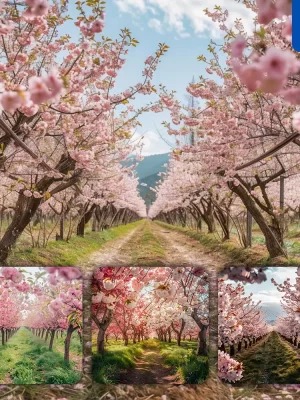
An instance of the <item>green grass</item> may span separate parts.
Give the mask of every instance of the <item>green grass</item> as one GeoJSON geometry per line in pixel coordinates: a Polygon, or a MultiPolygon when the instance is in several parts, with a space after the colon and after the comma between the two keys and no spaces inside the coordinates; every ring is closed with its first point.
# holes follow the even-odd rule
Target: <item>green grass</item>
{"type": "Polygon", "coordinates": [[[13,384],[39,384],[43,383],[48,384],[54,383],[61,384],[73,384],[78,382],[82,375],[77,371],[73,370],[73,363],[67,364],[64,360],[62,354],[55,351],[49,351],[47,345],[44,340],[33,335],[30,331],[25,328],[21,328],[4,346],[0,346],[0,382],[5,383],[9,377],[13,384]]]}
{"type": "MultiPolygon", "coordinates": [[[[208,362],[208,357],[199,357],[194,354],[197,346],[197,341],[182,341],[182,346],[178,347],[176,342],[167,343],[158,341],[157,339],[151,339],[135,344],[130,344],[126,346],[120,341],[108,341],[104,355],[93,354],[93,377],[95,381],[101,384],[114,384],[118,382],[118,378],[120,371],[129,369],[135,366],[136,359],[142,355],[144,350],[157,350],[164,360],[164,365],[172,368],[173,373],[179,375],[182,381],[188,384],[196,384],[204,382],[207,379],[209,367],[208,362]]],[[[149,362],[155,362],[156,354],[149,354],[145,360],[149,362]]]]}
{"type": "Polygon", "coordinates": [[[244,352],[236,357],[238,360],[243,362],[244,372],[243,374],[244,378],[235,385],[243,385],[247,384],[251,385],[264,384],[300,384],[300,360],[296,353],[286,342],[281,339],[277,333],[272,332],[267,340],[265,345],[256,346],[244,352]]]}
{"type": "Polygon", "coordinates": [[[161,352],[160,352],[164,359],[164,364],[173,368],[173,372],[179,374],[181,380],[185,382],[185,384],[199,384],[205,382],[208,376],[209,368],[208,357],[202,356],[196,356],[195,353],[197,346],[197,341],[182,341],[180,348],[176,342],[167,343],[165,342],[159,342],[161,352]]]}
{"type": "Polygon", "coordinates": [[[114,228],[101,232],[94,232],[88,231],[84,237],[73,236],[68,242],[64,241],[51,241],[46,248],[34,248],[18,246],[14,249],[12,251],[8,259],[8,265],[14,265],[25,266],[32,265],[42,265],[73,266],[85,263],[89,258],[92,253],[100,249],[103,244],[126,234],[140,224],[140,221],[126,225],[114,228]]]}
{"type": "MultiPolygon", "coordinates": [[[[78,334],[76,330],[72,335],[72,338],[70,346],[70,352],[78,356],[82,356],[82,346],[83,346],[81,342],[78,334]]],[[[55,336],[54,346],[54,350],[61,352],[65,351],[64,350],[65,333],[62,338],[59,332],[58,338],[56,337],[55,336]]]]}
{"type": "Polygon", "coordinates": [[[94,354],[93,357],[93,377],[95,381],[101,384],[112,384],[117,383],[120,370],[126,370],[130,368],[134,367],[136,358],[142,355],[145,343],[141,342],[136,344],[130,344],[126,346],[120,341],[110,341],[107,345],[104,355],[94,354]]]}
{"type": "Polygon", "coordinates": [[[151,231],[150,221],[144,221],[144,225],[137,240],[133,243],[132,250],[132,256],[133,264],[150,265],[158,265],[163,264],[163,261],[165,253],[163,248],[159,240],[155,237],[151,231]]]}
{"type": "Polygon", "coordinates": [[[237,241],[233,239],[223,242],[213,234],[207,234],[179,226],[175,226],[164,223],[160,221],[154,221],[159,225],[167,229],[183,233],[189,237],[198,241],[204,246],[210,250],[222,253],[228,258],[227,264],[231,264],[231,266],[238,265],[269,265],[273,264],[280,265],[298,265],[300,262],[300,258],[296,256],[300,253],[300,243],[298,243],[299,247],[299,253],[295,252],[289,252],[289,258],[279,257],[275,259],[271,259],[264,244],[264,239],[261,234],[253,234],[253,246],[250,248],[242,248],[237,241]]]}

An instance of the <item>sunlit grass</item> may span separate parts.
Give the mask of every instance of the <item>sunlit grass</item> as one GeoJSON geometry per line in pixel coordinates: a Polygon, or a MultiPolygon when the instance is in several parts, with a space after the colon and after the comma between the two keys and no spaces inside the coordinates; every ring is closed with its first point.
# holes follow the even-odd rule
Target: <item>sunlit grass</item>
{"type": "Polygon", "coordinates": [[[287,247],[289,258],[282,257],[278,257],[275,259],[271,259],[265,246],[263,237],[261,233],[255,229],[253,231],[253,244],[251,248],[242,248],[238,241],[235,234],[233,234],[231,239],[223,242],[217,235],[201,232],[188,228],[184,228],[180,226],[175,226],[164,223],[160,221],[154,221],[159,225],[167,229],[180,232],[197,241],[210,250],[223,253],[228,259],[227,264],[236,265],[268,265],[272,264],[281,265],[296,265],[300,263],[300,242],[295,241],[293,246],[289,246],[287,241],[287,247]]]}
{"type": "Polygon", "coordinates": [[[98,250],[107,242],[115,239],[126,234],[140,224],[140,221],[138,222],[114,228],[100,232],[95,232],[87,231],[84,237],[74,236],[67,242],[65,241],[51,241],[46,248],[30,248],[28,242],[25,248],[21,240],[15,249],[13,249],[8,259],[8,265],[14,265],[25,266],[32,265],[41,265],[74,266],[85,263],[89,258],[92,253],[98,250]]]}
{"type": "Polygon", "coordinates": [[[0,347],[0,355],[1,359],[0,368],[0,383],[29,384],[39,384],[43,383],[48,384],[72,384],[76,383],[80,380],[81,374],[77,371],[73,370],[74,363],[67,364],[64,360],[63,354],[54,350],[50,351],[44,340],[34,335],[28,330],[24,328],[21,328],[5,345],[0,347]]]}
{"type": "MultiPolygon", "coordinates": [[[[182,341],[180,348],[175,341],[170,342],[162,342],[155,339],[150,339],[135,344],[131,343],[126,347],[122,341],[108,341],[104,355],[93,354],[93,377],[96,382],[103,384],[112,384],[117,383],[120,372],[134,367],[137,359],[143,354],[144,350],[151,350],[162,356],[163,362],[166,367],[171,367],[173,374],[178,374],[181,380],[188,384],[195,384],[204,382],[207,379],[209,367],[208,362],[208,357],[196,356],[195,353],[197,345],[197,341],[182,341]]],[[[149,352],[145,360],[149,362],[155,362],[156,354],[149,352]]],[[[93,350],[96,351],[95,341],[93,350]]]]}
{"type": "Polygon", "coordinates": [[[145,221],[142,229],[139,236],[132,245],[132,259],[133,264],[150,265],[154,265],[156,266],[162,264],[165,253],[163,247],[159,240],[153,235],[149,221],[145,221]]]}
{"type": "Polygon", "coordinates": [[[288,344],[281,339],[277,333],[272,332],[265,345],[256,346],[252,349],[249,349],[236,357],[238,360],[243,362],[244,370],[244,378],[238,383],[242,385],[246,383],[255,385],[258,384],[295,384],[300,383],[300,359],[295,351],[292,350],[288,344]]]}
{"type": "Polygon", "coordinates": [[[103,384],[117,383],[119,374],[122,370],[126,370],[130,368],[134,367],[136,358],[142,355],[145,344],[142,342],[135,344],[130,343],[127,347],[120,341],[113,342],[108,342],[106,348],[104,355],[98,354],[94,354],[93,359],[93,377],[96,382],[103,384]]]}

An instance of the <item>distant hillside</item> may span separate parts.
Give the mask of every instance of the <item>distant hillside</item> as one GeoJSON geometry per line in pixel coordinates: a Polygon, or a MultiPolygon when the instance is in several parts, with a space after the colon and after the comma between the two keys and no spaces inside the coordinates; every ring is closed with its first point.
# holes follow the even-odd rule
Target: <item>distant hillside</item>
{"type": "Polygon", "coordinates": [[[151,191],[150,187],[154,188],[159,180],[162,179],[157,175],[161,172],[165,172],[167,169],[163,166],[169,162],[169,155],[167,152],[166,154],[162,154],[147,156],[140,162],[136,169],[139,179],[140,183],[147,184],[147,187],[140,185],[139,186],[140,193],[142,197],[145,201],[148,208],[152,204],[155,199],[155,192],[151,191]]]}
{"type": "Polygon", "coordinates": [[[169,155],[167,152],[166,154],[162,154],[152,155],[144,157],[143,161],[140,162],[136,169],[138,175],[141,181],[141,182],[148,177],[157,173],[165,171],[165,167],[164,169],[163,166],[164,164],[168,163],[169,159],[169,155]]]}

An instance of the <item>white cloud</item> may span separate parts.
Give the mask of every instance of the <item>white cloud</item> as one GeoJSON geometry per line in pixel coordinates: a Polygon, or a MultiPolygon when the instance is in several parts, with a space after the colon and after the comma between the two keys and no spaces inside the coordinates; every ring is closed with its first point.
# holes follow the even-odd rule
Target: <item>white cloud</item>
{"type": "Polygon", "coordinates": [[[293,285],[296,281],[296,274],[297,268],[295,267],[271,267],[273,268],[269,268],[269,270],[267,273],[269,278],[274,278],[277,283],[282,283],[288,278],[290,278],[290,281],[293,285]]]}
{"type": "MultiPolygon", "coordinates": [[[[203,36],[204,34],[215,39],[221,37],[222,33],[219,29],[218,23],[213,22],[205,14],[203,10],[207,8],[212,12],[214,4],[209,0],[132,0],[114,0],[121,12],[135,13],[139,11],[147,16],[153,13],[154,9],[162,15],[160,23],[164,29],[173,30],[182,37],[187,37],[187,30],[192,30],[195,34],[203,36]]],[[[218,0],[216,4],[229,11],[229,22],[231,25],[236,18],[242,18],[246,30],[250,32],[253,27],[253,18],[254,14],[242,4],[232,0],[218,0]]]]}
{"type": "Polygon", "coordinates": [[[157,132],[149,131],[145,132],[147,133],[142,134],[137,132],[133,134],[132,140],[140,143],[143,145],[141,155],[146,156],[154,154],[163,154],[169,152],[170,152],[171,149],[169,145],[163,141],[157,132]]]}
{"type": "Polygon", "coordinates": [[[153,18],[148,21],[148,26],[156,31],[161,34],[164,32],[161,21],[160,20],[156,18],[153,18]]]}
{"type": "Polygon", "coordinates": [[[275,289],[268,292],[264,291],[261,291],[253,294],[253,300],[256,301],[260,301],[265,304],[268,303],[280,303],[282,296],[282,294],[275,289]]]}
{"type": "Polygon", "coordinates": [[[114,0],[121,12],[132,12],[134,9],[136,12],[137,8],[140,12],[146,12],[146,5],[144,0],[114,0]]]}

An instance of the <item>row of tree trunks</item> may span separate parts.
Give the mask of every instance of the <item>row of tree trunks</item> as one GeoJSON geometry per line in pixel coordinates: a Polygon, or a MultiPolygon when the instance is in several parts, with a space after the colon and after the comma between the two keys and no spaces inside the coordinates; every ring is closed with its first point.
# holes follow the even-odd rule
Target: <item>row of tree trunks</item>
{"type": "MultiPolygon", "coordinates": [[[[42,339],[47,343],[49,337],[50,337],[49,344],[49,350],[53,350],[54,343],[55,339],[55,335],[58,340],[59,336],[59,332],[61,336],[62,339],[64,333],[63,330],[56,329],[52,329],[48,328],[49,329],[41,328],[29,328],[29,329],[33,334],[42,339]]],[[[72,326],[74,325],[70,324],[66,332],[66,336],[64,342],[64,359],[68,364],[70,361],[70,347],[72,335],[78,328],[77,326],[72,326]]]]}
{"type": "Polygon", "coordinates": [[[8,329],[1,328],[1,341],[2,345],[5,345],[10,338],[18,331],[18,328],[14,328],[8,329]]]}
{"type": "Polygon", "coordinates": [[[254,337],[248,338],[244,338],[241,340],[239,342],[228,345],[229,349],[229,352],[228,352],[224,343],[223,342],[219,348],[219,350],[228,353],[232,357],[238,352],[240,352],[243,348],[246,349],[250,348],[253,345],[260,341],[264,336],[256,338],[254,337]],[[244,343],[244,348],[243,346],[244,343]]]}

